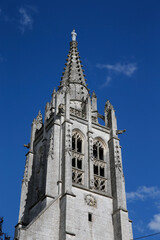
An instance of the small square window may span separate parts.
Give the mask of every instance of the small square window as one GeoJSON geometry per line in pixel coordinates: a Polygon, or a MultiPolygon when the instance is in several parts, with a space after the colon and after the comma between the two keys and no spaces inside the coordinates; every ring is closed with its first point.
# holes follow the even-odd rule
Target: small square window
{"type": "Polygon", "coordinates": [[[92,222],[92,213],[88,213],[88,221],[91,222],[92,222]]]}

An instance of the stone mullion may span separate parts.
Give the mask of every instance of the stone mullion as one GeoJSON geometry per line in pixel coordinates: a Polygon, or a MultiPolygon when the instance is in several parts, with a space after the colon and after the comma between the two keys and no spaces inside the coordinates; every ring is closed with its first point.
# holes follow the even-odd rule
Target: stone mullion
{"type": "Polygon", "coordinates": [[[75,141],[75,152],[77,152],[77,136],[76,134],[75,141]]]}
{"type": "Polygon", "coordinates": [[[100,165],[98,161],[98,174],[100,178],[100,165]]]}
{"type": "MultiPolygon", "coordinates": [[[[77,152],[75,155],[75,166],[77,169],[77,152]]],[[[76,142],[77,144],[77,141],[76,142]]]]}
{"type": "Polygon", "coordinates": [[[99,161],[99,144],[97,147],[97,158],[99,161]]]}

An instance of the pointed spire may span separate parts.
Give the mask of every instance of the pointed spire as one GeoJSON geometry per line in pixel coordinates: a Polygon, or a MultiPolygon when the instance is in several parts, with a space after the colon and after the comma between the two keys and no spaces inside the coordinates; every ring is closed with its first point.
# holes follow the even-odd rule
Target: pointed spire
{"type": "Polygon", "coordinates": [[[76,37],[77,35],[74,29],[71,34],[72,36],[72,40],[70,43],[70,48],[66,64],[65,63],[66,67],[64,69],[63,76],[62,76],[59,88],[60,89],[67,86],[71,86],[69,87],[71,88],[75,87],[72,85],[76,84],[81,85],[81,89],[85,88],[85,92],[89,93],[89,89],[87,87],[86,81],[84,77],[84,71],[82,68],[81,62],[79,54],[77,47],[78,43],[77,44],[76,37]]]}
{"type": "Polygon", "coordinates": [[[112,104],[111,104],[109,100],[108,99],[105,105],[105,110],[108,111],[111,109],[115,110],[114,109],[114,108],[112,104]]]}
{"type": "Polygon", "coordinates": [[[56,93],[56,89],[54,88],[52,95],[55,95],[56,93]]]}
{"type": "Polygon", "coordinates": [[[55,104],[56,88],[55,90],[55,87],[52,93],[51,104],[51,111],[54,112],[55,104]]]}
{"type": "Polygon", "coordinates": [[[96,93],[95,95],[95,91],[93,91],[92,94],[92,98],[97,98],[96,93]]]}
{"type": "Polygon", "coordinates": [[[42,115],[40,109],[39,111],[36,119],[38,123],[41,122],[42,124],[42,115]]]}
{"type": "Polygon", "coordinates": [[[38,114],[35,120],[36,125],[38,130],[42,127],[43,121],[41,111],[39,110],[38,114]]]}

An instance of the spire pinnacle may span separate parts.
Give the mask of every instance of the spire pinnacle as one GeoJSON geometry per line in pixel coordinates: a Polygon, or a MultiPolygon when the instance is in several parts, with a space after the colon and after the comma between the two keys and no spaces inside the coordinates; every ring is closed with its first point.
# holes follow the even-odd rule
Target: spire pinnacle
{"type": "Polygon", "coordinates": [[[58,91],[63,89],[65,92],[67,86],[71,89],[71,93],[70,95],[71,99],[83,101],[81,100],[86,98],[89,92],[86,82],[84,71],[82,68],[83,66],[81,61],[80,58],[77,46],[78,44],[76,40],[76,37],[77,35],[74,29],[71,34],[72,34],[72,40],[70,43],[70,48],[69,53],[66,60],[64,71],[62,74],[63,75],[61,78],[60,85],[58,89],[58,91]]]}
{"type": "Polygon", "coordinates": [[[73,29],[73,31],[71,33],[72,37],[72,41],[76,41],[77,32],[76,34],[75,29],[73,29]]]}

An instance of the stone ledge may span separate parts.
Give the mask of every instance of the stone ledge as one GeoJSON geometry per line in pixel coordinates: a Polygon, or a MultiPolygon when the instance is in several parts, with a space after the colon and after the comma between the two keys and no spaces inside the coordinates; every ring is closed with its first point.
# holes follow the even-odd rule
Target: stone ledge
{"type": "Polygon", "coordinates": [[[61,195],[59,195],[49,203],[36,217],[24,228],[22,229],[24,230],[28,229],[43,213],[56,201],[59,199],[61,195]]]}
{"type": "Polygon", "coordinates": [[[79,185],[74,183],[73,185],[72,183],[72,187],[79,188],[82,190],[87,191],[91,193],[93,193],[103,196],[113,199],[114,198],[106,193],[98,191],[91,189],[88,188],[82,185],[79,185]]]}
{"type": "Polygon", "coordinates": [[[72,236],[76,236],[76,234],[71,232],[66,231],[65,233],[72,236]]]}
{"type": "Polygon", "coordinates": [[[40,202],[42,202],[45,198],[49,197],[50,198],[55,199],[55,197],[49,195],[45,195],[45,194],[35,202],[29,209],[31,210],[34,206],[40,202]]]}
{"type": "Polygon", "coordinates": [[[33,151],[29,151],[24,155],[26,156],[30,154],[30,153],[33,154],[35,153],[33,151]]]}
{"type": "Polygon", "coordinates": [[[76,197],[76,195],[72,192],[67,192],[63,194],[60,198],[60,200],[67,195],[74,197],[76,197]]]}
{"type": "Polygon", "coordinates": [[[109,142],[114,139],[120,141],[120,139],[118,137],[114,136],[113,136],[107,141],[109,142]]]}
{"type": "Polygon", "coordinates": [[[121,208],[120,208],[116,210],[111,214],[113,215],[120,211],[122,211],[128,213],[128,210],[121,208]]]}

